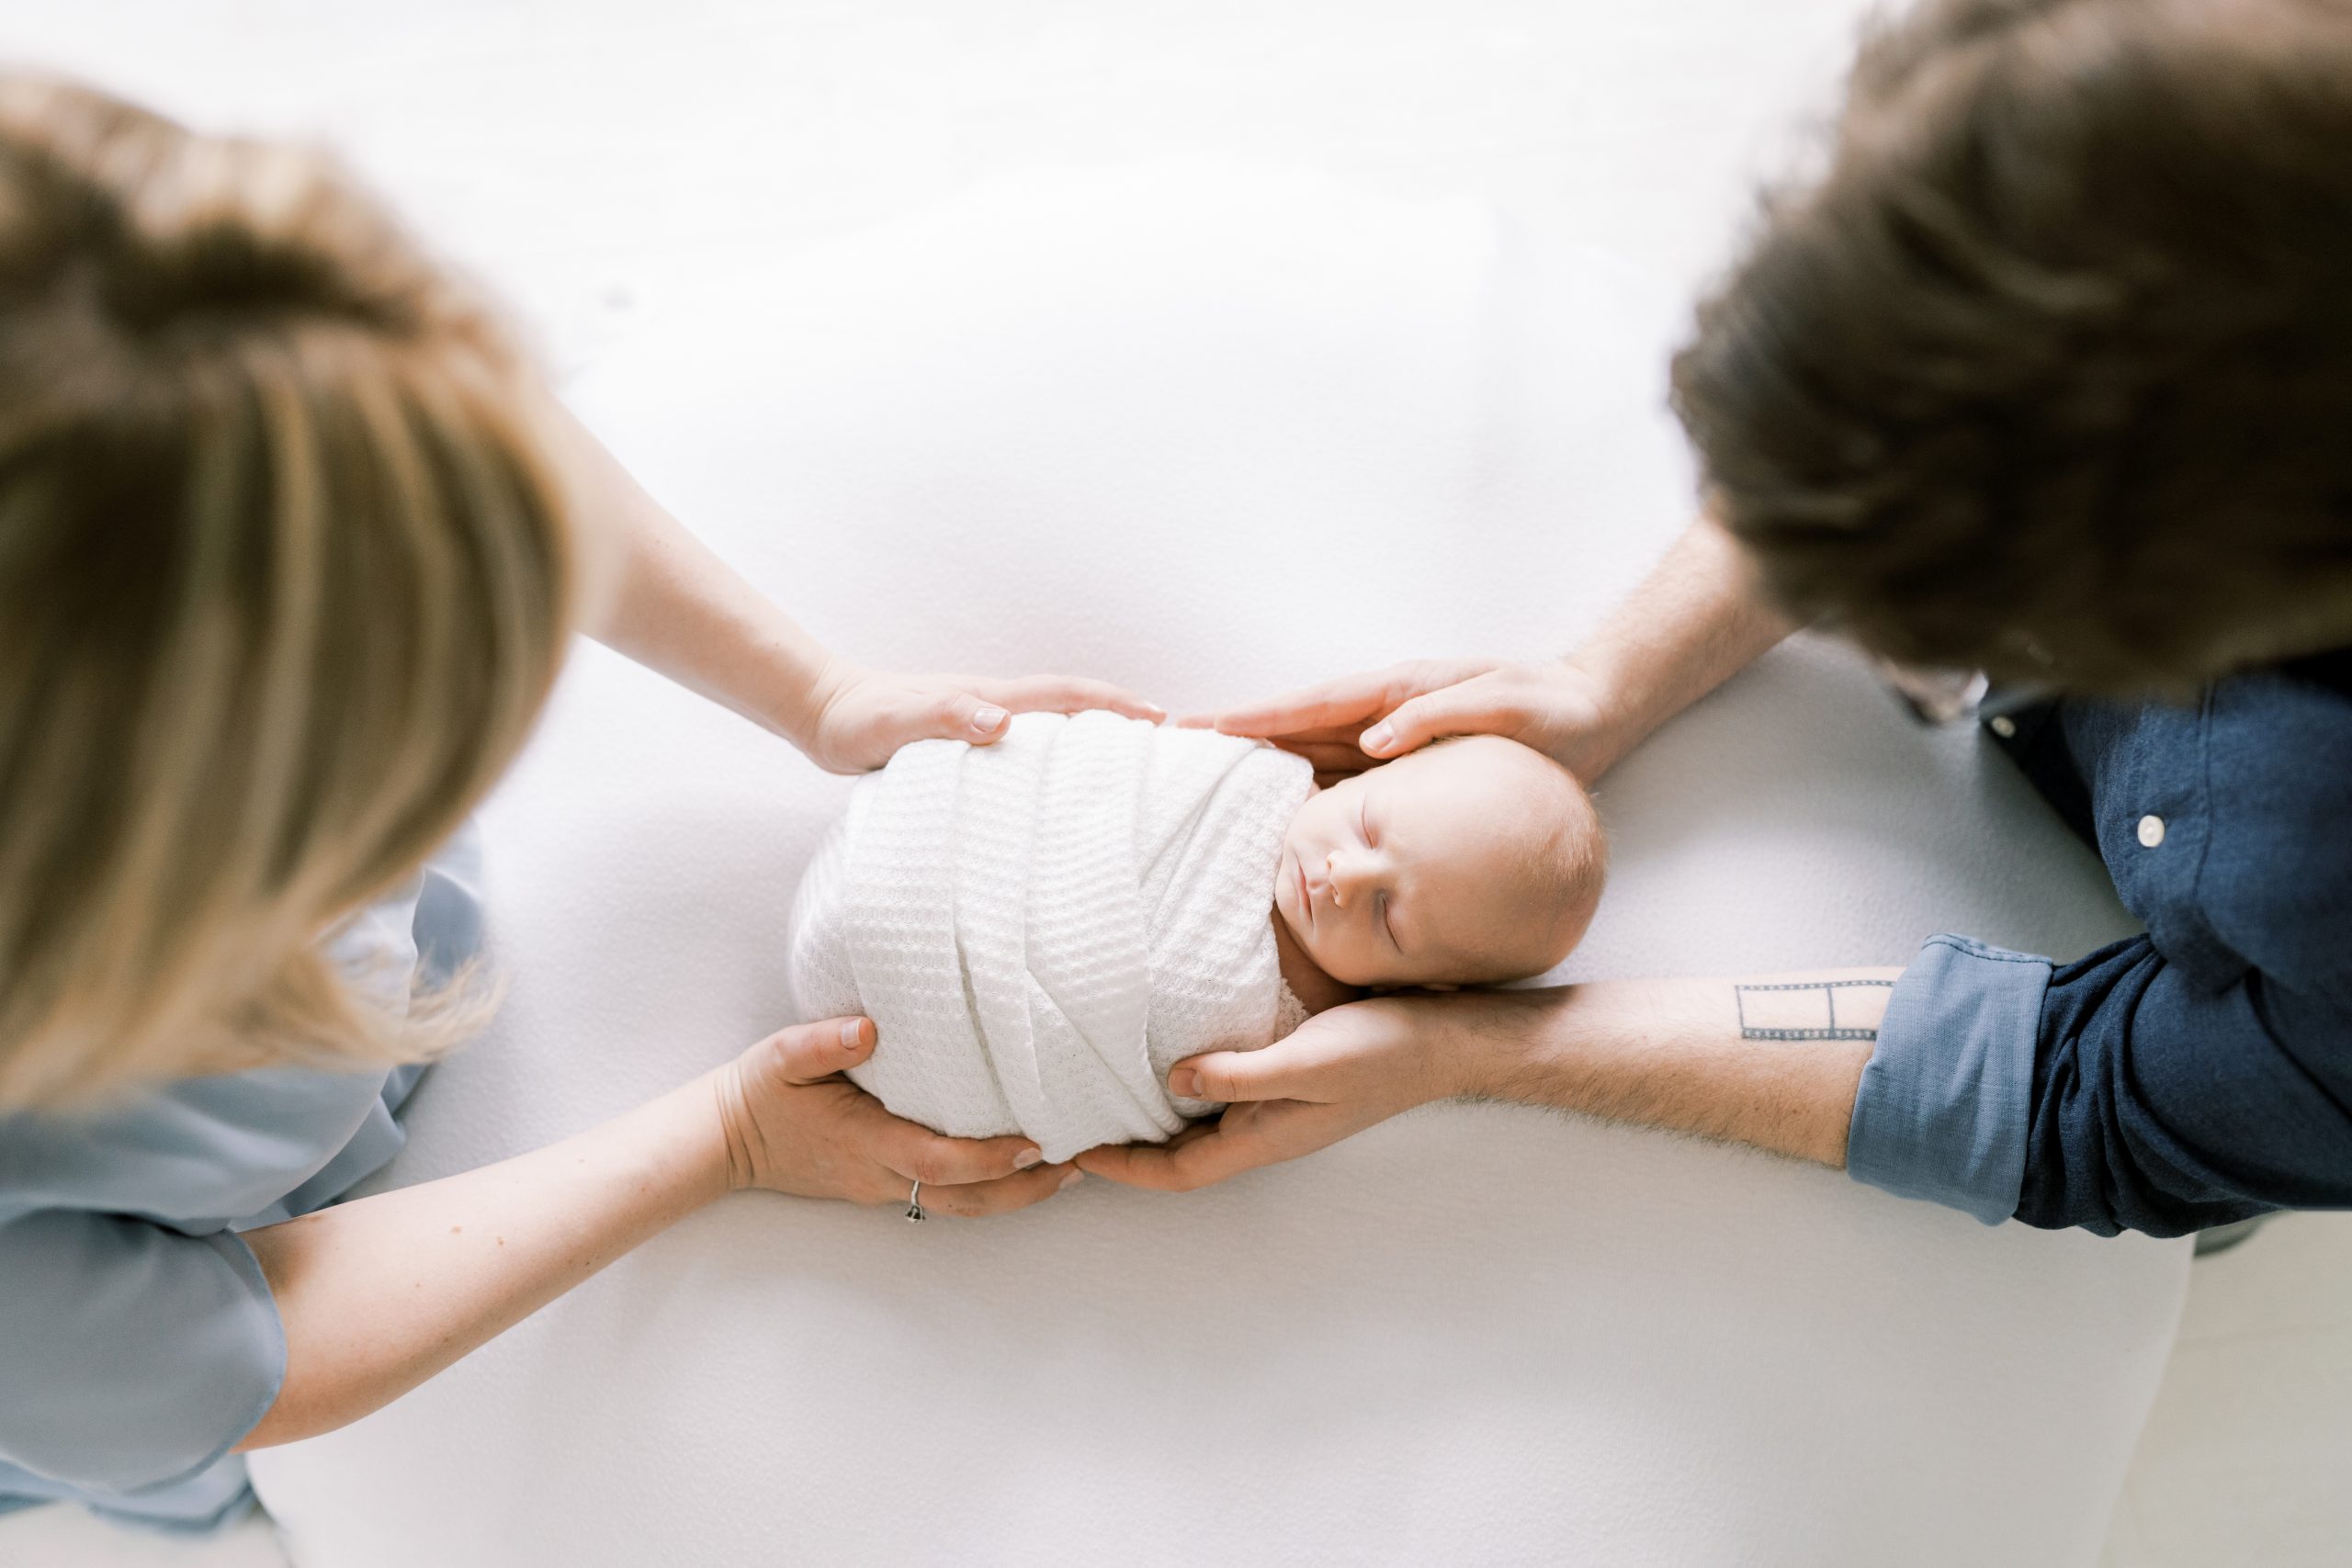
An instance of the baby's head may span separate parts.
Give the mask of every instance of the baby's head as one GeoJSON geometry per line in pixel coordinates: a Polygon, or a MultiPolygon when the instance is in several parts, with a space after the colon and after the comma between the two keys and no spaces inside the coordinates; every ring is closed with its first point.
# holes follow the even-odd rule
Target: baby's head
{"type": "Polygon", "coordinates": [[[1568,773],[1532,749],[1495,737],[1467,737],[1432,746],[1311,795],[1295,812],[1286,831],[1275,891],[1275,908],[1306,955],[1335,979],[1359,987],[1491,983],[1539,974],[1566,956],[1589,923],[1602,884],[1606,844],[1589,798],[1568,773]]]}

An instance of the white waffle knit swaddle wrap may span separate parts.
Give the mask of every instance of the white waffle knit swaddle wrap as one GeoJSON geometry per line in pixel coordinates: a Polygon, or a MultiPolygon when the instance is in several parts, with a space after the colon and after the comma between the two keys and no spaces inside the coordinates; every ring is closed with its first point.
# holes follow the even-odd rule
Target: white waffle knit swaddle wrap
{"type": "Polygon", "coordinates": [[[1312,785],[1306,761],[1244,739],[1092,714],[1019,716],[995,746],[930,740],[908,747],[854,790],[850,810],[816,853],[796,898],[787,951],[796,1005],[803,1019],[862,1013],[875,1020],[881,1042],[872,1060],[849,1075],[895,1112],[956,1136],[1025,1134],[1054,1161],[1099,1144],[1161,1140],[1214,1106],[1170,1096],[1164,1076],[1173,1062],[1205,1050],[1262,1047],[1287,1021],[1270,911],[1283,829],[1312,785]]]}

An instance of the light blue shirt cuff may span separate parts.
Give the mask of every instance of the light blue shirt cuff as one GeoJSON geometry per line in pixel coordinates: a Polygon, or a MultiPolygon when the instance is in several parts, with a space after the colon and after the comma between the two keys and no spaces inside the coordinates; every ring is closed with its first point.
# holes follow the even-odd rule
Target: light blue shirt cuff
{"type": "Polygon", "coordinates": [[[2012,1217],[2020,1198],[2041,1008],[2052,970],[2050,961],[1941,933],[1928,940],[1894,989],[1854,1103],[1847,1153],[1848,1169],[1855,1179],[1895,1194],[1955,1207],[1992,1225],[2012,1217]]]}

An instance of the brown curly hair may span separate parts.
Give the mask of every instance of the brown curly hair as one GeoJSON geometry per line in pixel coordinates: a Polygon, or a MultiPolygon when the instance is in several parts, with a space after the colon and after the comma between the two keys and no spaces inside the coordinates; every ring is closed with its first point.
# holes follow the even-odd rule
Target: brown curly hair
{"type": "Polygon", "coordinates": [[[1759,234],[1698,316],[1696,337],[1674,361],[1674,404],[1701,454],[1716,514],[1746,544],[1783,606],[1905,663],[1970,667],[2080,691],[2185,693],[2233,668],[2352,643],[2352,0],[1937,0],[1866,37],[1821,178],[1767,198],[1759,234]]]}

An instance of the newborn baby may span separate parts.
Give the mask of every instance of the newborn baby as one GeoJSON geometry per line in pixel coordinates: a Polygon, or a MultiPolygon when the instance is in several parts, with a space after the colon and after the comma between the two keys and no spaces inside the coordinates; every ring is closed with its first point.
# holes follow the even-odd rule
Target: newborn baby
{"type": "Polygon", "coordinates": [[[1566,773],[1532,750],[1492,737],[1447,741],[1318,792],[1305,761],[1250,740],[1093,714],[1020,716],[993,747],[925,740],[854,786],[848,812],[820,848],[796,897],[786,951],[797,1012],[806,1019],[863,1012],[876,1021],[883,1044],[851,1077],[895,1112],[956,1136],[1027,1135],[1055,1162],[1099,1144],[1161,1140],[1216,1106],[1170,1095],[1164,1078],[1173,1062],[1212,1049],[1258,1049],[1367,987],[1486,984],[1538,974],[1565,957],[1588,925],[1602,883],[1603,840],[1587,796],[1566,773]]]}

